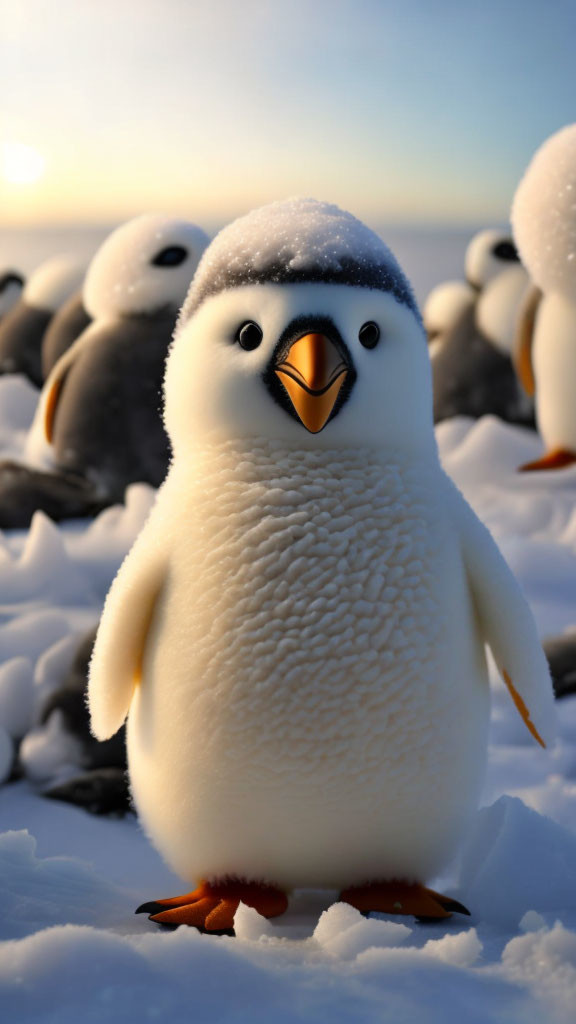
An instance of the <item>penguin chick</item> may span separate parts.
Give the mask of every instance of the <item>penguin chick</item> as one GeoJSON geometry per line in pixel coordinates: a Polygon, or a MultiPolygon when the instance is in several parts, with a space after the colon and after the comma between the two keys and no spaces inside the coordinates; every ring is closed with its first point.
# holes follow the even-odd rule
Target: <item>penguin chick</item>
{"type": "Polygon", "coordinates": [[[85,266],[68,256],[59,256],[46,261],[32,274],[25,286],[19,300],[3,318],[0,324],[0,374],[22,373],[39,389],[42,385],[42,361],[41,352],[43,336],[53,316],[74,291],[78,289],[84,276],[85,266]]]}
{"type": "Polygon", "coordinates": [[[574,382],[576,378],[576,124],[572,124],[551,136],[537,151],[518,186],[513,202],[511,218],[517,246],[535,287],[526,300],[518,327],[515,357],[519,374],[528,393],[535,394],[537,427],[546,447],[543,457],[520,468],[524,470],[556,469],[572,465],[576,460],[576,404],[574,400],[574,382]]]}
{"type": "Polygon", "coordinates": [[[89,267],[83,293],[84,306],[93,322],[55,364],[45,384],[31,433],[36,441],[39,421],[52,448],[53,471],[44,472],[10,463],[0,464],[0,528],[26,527],[38,507],[55,520],[94,515],[112,503],[122,501],[126,487],[135,482],[145,482],[156,488],[162,482],[169,462],[169,448],[159,409],[165,361],[179,308],[208,239],[197,225],[157,215],[144,215],[118,228],[101,246],[89,267]]]}
{"type": "Polygon", "coordinates": [[[430,304],[434,315],[435,304],[442,304],[442,288],[446,286],[445,330],[431,352],[433,374],[434,406],[435,423],[459,415],[478,417],[488,414],[496,415],[506,421],[524,426],[534,426],[533,405],[519,384],[511,359],[511,354],[518,311],[529,284],[527,273],[521,265],[512,239],[500,230],[487,229],[474,236],[466,251],[465,264],[469,293],[462,292],[462,300],[456,305],[455,282],[437,288],[438,298],[431,292],[425,308],[430,304]],[[448,299],[452,296],[453,316],[448,320],[448,299]]]}
{"type": "Polygon", "coordinates": [[[554,735],[554,709],[548,669],[528,606],[493,540],[440,467],[433,429],[430,367],[425,334],[410,286],[390,251],[371,230],[337,207],[309,199],[284,201],[255,211],[224,229],[205,252],[183,307],[165,377],[165,419],[174,457],[149,519],[111,586],[99,627],[88,680],[92,730],[100,740],[112,736],[128,715],[127,744],[132,793],[145,830],[171,866],[196,889],[184,896],[140,906],[160,923],[187,923],[209,931],[230,931],[240,899],[269,918],[283,913],[291,888],[335,888],[358,909],[443,918],[464,907],[424,886],[452,857],[478,804],[486,760],[489,695],[484,643],[489,643],[530,733],[542,745],[554,735]]]}
{"type": "Polygon", "coordinates": [[[21,274],[13,270],[4,270],[0,272],[0,319],[6,315],[13,306],[17,303],[20,298],[24,284],[24,279],[21,274]]]}

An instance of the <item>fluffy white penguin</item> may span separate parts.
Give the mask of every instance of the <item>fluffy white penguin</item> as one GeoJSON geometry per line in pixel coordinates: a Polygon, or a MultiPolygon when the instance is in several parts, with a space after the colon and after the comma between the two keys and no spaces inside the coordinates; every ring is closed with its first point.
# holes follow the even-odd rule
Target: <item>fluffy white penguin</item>
{"type": "Polygon", "coordinates": [[[38,388],[42,386],[42,343],[45,332],[53,317],[70,296],[79,288],[85,273],[85,265],[73,257],[63,255],[54,257],[40,265],[27,281],[20,297],[0,323],[0,374],[22,373],[38,388]]]}
{"type": "Polygon", "coordinates": [[[26,456],[35,468],[10,461],[0,461],[0,529],[27,527],[38,508],[55,520],[95,515],[108,505],[123,501],[126,488],[137,481],[158,487],[166,474],[170,453],[160,411],[164,367],[178,313],[208,239],[200,227],[187,221],[148,213],[127,222],[111,233],[96,253],[88,269],[83,290],[83,305],[92,322],[58,359],[46,380],[26,445],[26,456]]]}
{"type": "Polygon", "coordinates": [[[533,292],[527,297],[523,317],[518,329],[516,358],[519,373],[528,393],[535,393],[537,425],[546,449],[544,457],[521,467],[525,470],[556,469],[576,463],[576,407],[574,387],[576,379],[576,124],[572,124],[551,136],[535,154],[516,191],[512,209],[512,224],[518,248],[534,284],[533,292]]]}
{"type": "Polygon", "coordinates": [[[432,291],[424,307],[424,322],[430,338],[430,328],[435,329],[431,355],[433,372],[434,416],[436,422],[458,415],[478,417],[487,414],[497,415],[509,422],[534,427],[533,404],[519,384],[511,359],[517,317],[523,297],[529,286],[529,277],[521,264],[512,238],[500,229],[486,229],[476,234],[469,243],[465,256],[466,282],[447,282],[432,291]]]}
{"type": "Polygon", "coordinates": [[[97,636],[88,685],[92,727],[97,738],[111,737],[128,716],[127,741],[132,791],[144,828],[168,862],[196,890],[139,907],[161,923],[187,923],[209,931],[229,931],[240,899],[270,917],[283,913],[291,888],[339,888],[342,899],[361,909],[441,918],[463,907],[424,886],[451,858],[478,800],[486,758],[489,693],[484,644],[489,643],[525,723],[542,745],[553,736],[554,712],[549,674],[529,609],[493,540],[440,467],[433,431],[430,365],[422,323],[409,285],[391,253],[373,232],[339,208],[312,200],[290,200],[257,210],[224,229],[206,250],[181,313],[165,378],[165,421],[173,446],[173,461],[152,513],[110,589],[97,636]]]}

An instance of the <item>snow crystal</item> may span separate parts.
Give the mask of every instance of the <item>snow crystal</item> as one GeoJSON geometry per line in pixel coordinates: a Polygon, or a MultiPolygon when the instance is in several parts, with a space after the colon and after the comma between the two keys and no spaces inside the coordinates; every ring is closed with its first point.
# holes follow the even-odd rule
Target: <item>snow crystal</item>
{"type": "Polygon", "coordinates": [[[576,298],[576,277],[575,273],[576,247],[576,124],[571,124],[551,136],[536,152],[517,189],[512,208],[512,221],[514,233],[521,257],[536,284],[544,291],[558,291],[572,299],[576,298]]]}
{"type": "Polygon", "coordinates": [[[377,235],[353,216],[334,205],[312,199],[294,198],[262,207],[235,221],[222,230],[208,248],[200,263],[181,313],[180,325],[188,319],[204,299],[225,289],[255,283],[327,282],[379,289],[394,294],[398,300],[416,311],[416,305],[410,286],[392,253],[377,235]]]}

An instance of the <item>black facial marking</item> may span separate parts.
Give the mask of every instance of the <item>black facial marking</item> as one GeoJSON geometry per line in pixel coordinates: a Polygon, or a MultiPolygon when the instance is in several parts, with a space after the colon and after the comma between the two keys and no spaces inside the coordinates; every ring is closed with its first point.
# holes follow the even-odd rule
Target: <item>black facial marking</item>
{"type": "Polygon", "coordinates": [[[8,271],[1,275],[0,276],[0,292],[1,292],[8,288],[11,284],[16,284],[23,287],[24,279],[19,273],[12,271],[8,271]]]}
{"type": "Polygon", "coordinates": [[[510,240],[508,240],[499,242],[493,247],[492,252],[494,256],[503,261],[510,262],[520,262],[518,253],[514,243],[510,240]]]}
{"type": "Polygon", "coordinates": [[[181,246],[176,245],[165,248],[158,252],[156,256],[151,261],[152,266],[167,267],[171,268],[181,265],[187,258],[189,254],[187,249],[181,246]]]}
{"type": "Polygon", "coordinates": [[[262,378],[273,400],[293,419],[301,425],[301,422],[289,396],[275,372],[275,368],[286,356],[292,344],[300,338],[310,333],[325,334],[336,346],[348,367],[347,375],[331,413],[322,430],[326,427],[342,408],[350,396],[357,376],[351,354],[338,329],[330,317],[316,315],[304,316],[293,319],[287,326],[280,337],[264,372],[262,378]]]}
{"type": "Polygon", "coordinates": [[[258,324],[253,321],[246,321],[238,328],[235,335],[235,339],[241,347],[247,351],[251,351],[257,348],[261,343],[263,336],[262,330],[258,324]]]}
{"type": "Polygon", "coordinates": [[[367,321],[360,329],[358,336],[361,344],[368,349],[374,349],[378,343],[380,336],[380,327],[373,321],[367,321]]]}

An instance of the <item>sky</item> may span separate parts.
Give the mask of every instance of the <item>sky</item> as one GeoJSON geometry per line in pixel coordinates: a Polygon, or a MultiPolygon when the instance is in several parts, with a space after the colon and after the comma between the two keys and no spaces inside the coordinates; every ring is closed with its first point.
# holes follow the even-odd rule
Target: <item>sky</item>
{"type": "Polygon", "coordinates": [[[567,0],[311,0],[0,0],[0,226],[113,222],[149,210],[190,217],[205,225],[221,223],[261,203],[300,193],[334,201],[371,221],[431,225],[506,222],[515,185],[536,147],[552,132],[576,119],[576,2],[567,0]]]}

